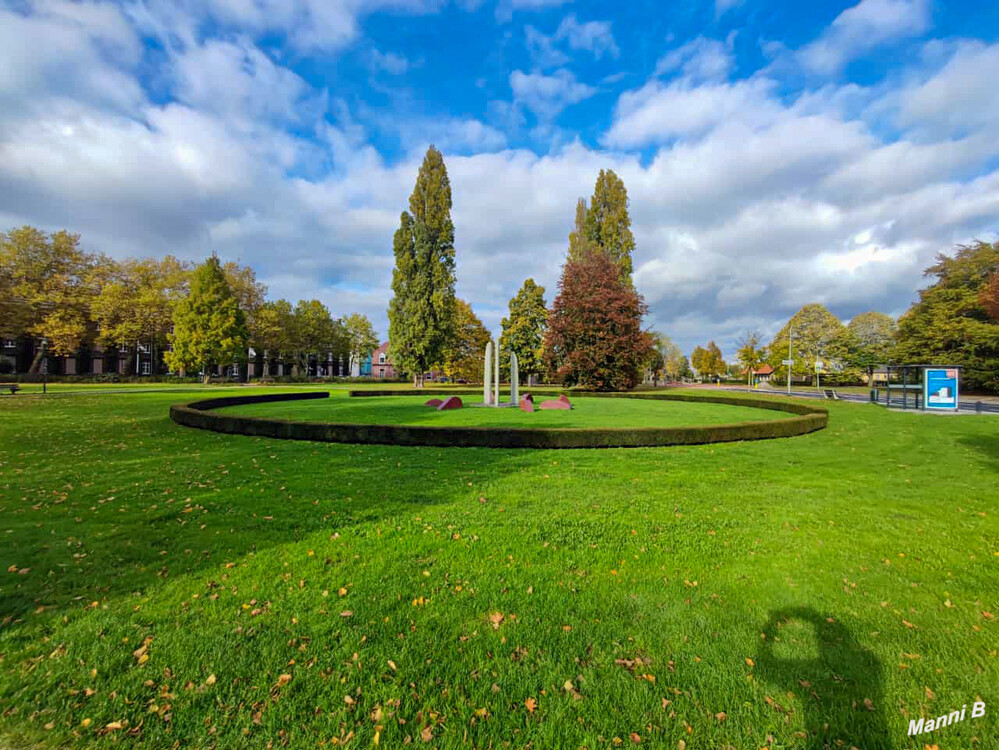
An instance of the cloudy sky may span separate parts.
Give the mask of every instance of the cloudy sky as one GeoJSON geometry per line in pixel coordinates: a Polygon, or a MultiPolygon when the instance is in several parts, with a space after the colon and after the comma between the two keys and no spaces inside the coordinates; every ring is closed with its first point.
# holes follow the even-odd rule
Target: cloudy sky
{"type": "Polygon", "coordinates": [[[364,311],[385,335],[394,232],[428,143],[443,149],[453,185],[459,291],[496,334],[508,300],[529,275],[554,293],[578,197],[590,195],[599,168],[613,168],[627,183],[636,238],[635,280],[651,307],[649,324],[673,336],[687,351],[713,337],[729,355],[739,334],[752,327],[771,334],[803,303],[822,302],[844,320],[871,308],[899,315],[911,303],[934,254],[975,238],[994,240],[999,227],[999,4],[993,0],[863,0],[859,1],[716,0],[707,2],[547,0],[135,0],[122,3],[0,0],[0,228],[27,224],[80,232],[86,247],[116,256],[173,254],[198,260],[211,252],[253,266],[273,297],[320,298],[337,314],[364,311]]]}

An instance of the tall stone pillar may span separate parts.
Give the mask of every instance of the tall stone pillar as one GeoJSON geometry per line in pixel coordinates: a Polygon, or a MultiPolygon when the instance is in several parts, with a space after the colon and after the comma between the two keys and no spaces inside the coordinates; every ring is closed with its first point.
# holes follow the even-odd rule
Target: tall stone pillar
{"type": "Polygon", "coordinates": [[[519,374],[518,361],[515,353],[510,351],[510,376],[511,380],[510,387],[510,399],[512,404],[519,405],[519,374]]]}
{"type": "Polygon", "coordinates": [[[492,342],[488,341],[485,350],[484,367],[483,403],[487,405],[491,404],[491,390],[492,362],[492,342]]]}
{"type": "Polygon", "coordinates": [[[499,389],[500,391],[500,362],[499,364],[500,356],[498,343],[495,348],[494,367],[495,378],[494,389],[494,394],[493,405],[498,406],[500,402],[499,389]]]}

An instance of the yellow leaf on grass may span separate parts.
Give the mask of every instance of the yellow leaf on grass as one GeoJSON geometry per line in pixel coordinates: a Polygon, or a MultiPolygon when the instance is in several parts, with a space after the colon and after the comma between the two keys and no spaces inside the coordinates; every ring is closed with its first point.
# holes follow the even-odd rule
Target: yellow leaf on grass
{"type": "Polygon", "coordinates": [[[292,678],[290,674],[285,673],[280,675],[276,684],[280,687],[282,687],[288,684],[292,678]]]}
{"type": "Polygon", "coordinates": [[[745,658],[745,663],[749,666],[754,668],[755,664],[754,660],[750,658],[745,658]]]}
{"type": "Polygon", "coordinates": [[[216,682],[216,678],[215,674],[210,674],[206,680],[206,685],[211,686],[215,684],[216,682]]]}
{"type": "Polygon", "coordinates": [[[529,713],[533,713],[536,709],[537,705],[537,701],[532,697],[530,697],[525,700],[525,706],[529,713]]]}

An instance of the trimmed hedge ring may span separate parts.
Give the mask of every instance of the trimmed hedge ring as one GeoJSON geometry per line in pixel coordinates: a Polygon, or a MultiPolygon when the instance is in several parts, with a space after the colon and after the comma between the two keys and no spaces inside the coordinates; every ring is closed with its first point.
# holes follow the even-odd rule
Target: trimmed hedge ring
{"type": "MultiPolygon", "coordinates": [[[[606,397],[717,403],[787,412],[793,416],[783,419],[722,425],[660,428],[536,428],[456,427],[354,424],[295,421],[213,413],[218,408],[248,404],[329,398],[329,392],[303,392],[214,398],[170,406],[170,417],[176,424],[224,433],[285,439],[340,443],[383,444],[410,446],[565,449],[572,448],[649,447],[700,444],[781,438],[806,434],[825,428],[828,422],[827,409],[789,401],[785,402],[717,396],[702,397],[682,394],[596,393],[574,393],[574,397],[606,397]]],[[[351,391],[350,396],[371,396],[371,391],[351,391]]],[[[399,391],[387,391],[378,395],[400,395],[399,391]]],[[[419,395],[438,395],[432,391],[423,391],[419,395]]]]}

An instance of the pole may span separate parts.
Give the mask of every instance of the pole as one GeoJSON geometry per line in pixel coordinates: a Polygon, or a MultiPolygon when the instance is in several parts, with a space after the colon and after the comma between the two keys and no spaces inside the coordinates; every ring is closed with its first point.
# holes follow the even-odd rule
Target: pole
{"type": "Polygon", "coordinates": [[[789,339],[788,359],[789,363],[787,366],[788,367],[787,386],[787,395],[791,396],[791,373],[793,365],[790,363],[792,359],[792,336],[793,328],[789,327],[788,335],[789,339]]]}

